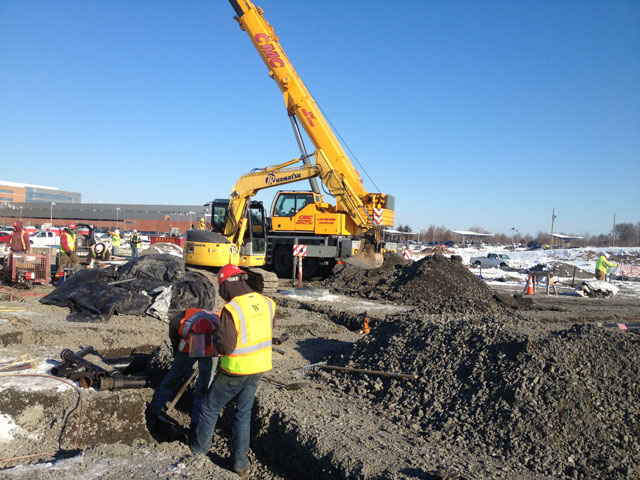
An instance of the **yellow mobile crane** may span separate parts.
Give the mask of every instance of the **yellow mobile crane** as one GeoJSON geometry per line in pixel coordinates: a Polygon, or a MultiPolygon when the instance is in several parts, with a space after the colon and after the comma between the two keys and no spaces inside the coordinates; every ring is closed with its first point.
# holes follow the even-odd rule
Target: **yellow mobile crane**
{"type": "Polygon", "coordinates": [[[232,190],[230,199],[212,201],[212,231],[187,231],[184,254],[187,265],[222,266],[228,263],[250,266],[270,265],[280,274],[288,273],[292,264],[292,245],[297,244],[308,244],[306,271],[313,270],[319,261],[348,259],[354,251],[352,240],[354,236],[366,239],[361,245],[355,263],[369,267],[380,266],[382,258],[379,252],[382,227],[394,225],[394,196],[378,193],[368,193],[360,177],[310,94],[285,54],[272,28],[264,18],[263,11],[248,0],[230,0],[241,29],[246,31],[269,71],[283,93],[287,109],[302,156],[283,164],[256,170],[241,177],[232,190]],[[262,203],[249,200],[260,190],[306,179],[310,180],[312,191],[303,192],[291,191],[278,192],[271,209],[271,221],[267,222],[262,203]],[[324,202],[314,178],[319,177],[336,201],[336,206],[324,202]],[[316,149],[312,155],[307,154],[298,125],[299,121],[316,149]],[[303,165],[291,167],[302,160],[303,165]]]}

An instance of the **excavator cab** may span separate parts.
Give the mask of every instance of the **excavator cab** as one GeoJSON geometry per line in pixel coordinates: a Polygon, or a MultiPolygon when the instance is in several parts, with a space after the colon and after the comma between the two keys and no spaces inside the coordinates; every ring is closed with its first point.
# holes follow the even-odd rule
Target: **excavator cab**
{"type": "Polygon", "coordinates": [[[212,202],[212,227],[214,231],[218,232],[227,237],[232,237],[235,239],[239,233],[243,236],[242,242],[233,242],[240,245],[239,252],[240,256],[238,265],[245,266],[263,266],[265,262],[266,248],[266,218],[263,203],[259,201],[254,201],[248,202],[244,214],[237,224],[232,226],[228,225],[229,203],[229,199],[217,199],[212,202]]]}

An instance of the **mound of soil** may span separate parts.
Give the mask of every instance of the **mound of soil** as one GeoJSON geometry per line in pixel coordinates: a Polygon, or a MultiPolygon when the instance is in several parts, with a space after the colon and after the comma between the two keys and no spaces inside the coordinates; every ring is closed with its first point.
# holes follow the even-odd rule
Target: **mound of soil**
{"type": "Polygon", "coordinates": [[[387,254],[382,266],[378,269],[364,270],[348,265],[323,282],[324,286],[337,293],[378,300],[383,300],[415,306],[427,313],[471,313],[481,315],[501,311],[501,304],[494,299],[494,294],[484,282],[468,271],[461,262],[447,258],[439,254],[428,256],[417,262],[407,261],[394,254],[387,254]]]}
{"type": "Polygon", "coordinates": [[[640,390],[640,337],[633,333],[592,326],[577,326],[556,332],[516,333],[515,322],[493,320],[455,321],[402,315],[377,326],[371,334],[352,346],[349,353],[334,359],[333,363],[359,368],[419,374],[418,380],[395,380],[384,377],[332,374],[332,381],[345,392],[367,398],[375,405],[381,405],[391,418],[423,434],[428,441],[456,444],[472,452],[485,453],[511,464],[519,464],[544,477],[603,478],[640,478],[640,411],[636,405],[640,390]]]}

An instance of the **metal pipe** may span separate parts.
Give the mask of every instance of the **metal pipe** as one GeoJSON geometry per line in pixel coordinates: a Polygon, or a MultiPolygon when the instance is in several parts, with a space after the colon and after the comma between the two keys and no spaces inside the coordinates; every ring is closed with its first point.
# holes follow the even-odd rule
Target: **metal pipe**
{"type": "Polygon", "coordinates": [[[105,377],[109,375],[109,372],[105,369],[87,360],[80,356],[75,355],[74,352],[68,349],[64,349],[61,354],[62,359],[75,365],[83,367],[86,370],[93,373],[97,378],[105,377]]]}
{"type": "Polygon", "coordinates": [[[395,378],[412,379],[417,379],[419,375],[415,374],[409,374],[378,371],[345,367],[334,366],[328,365],[316,365],[315,368],[319,368],[329,370],[334,370],[347,372],[354,373],[359,373],[373,375],[383,376],[395,378]]]}
{"type": "Polygon", "coordinates": [[[99,391],[108,390],[131,389],[139,389],[148,387],[150,383],[148,377],[138,377],[118,375],[99,378],[99,391]]]}
{"type": "MultiPolygon", "coordinates": [[[[52,375],[59,377],[67,377],[73,371],[79,371],[78,367],[72,362],[64,359],[64,357],[62,357],[65,361],[60,365],[52,368],[51,371],[52,375]]],[[[75,353],[71,352],[74,356],[81,358],[85,356],[90,353],[94,352],[94,348],[92,346],[88,346],[75,353]]],[[[70,352],[70,349],[65,349],[62,353],[66,352],[70,352]]]]}

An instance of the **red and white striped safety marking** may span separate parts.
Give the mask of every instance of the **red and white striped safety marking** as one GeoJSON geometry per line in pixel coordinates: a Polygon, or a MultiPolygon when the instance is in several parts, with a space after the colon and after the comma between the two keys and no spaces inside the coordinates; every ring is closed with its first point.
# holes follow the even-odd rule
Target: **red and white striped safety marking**
{"type": "Polygon", "coordinates": [[[406,259],[411,259],[410,253],[409,250],[405,249],[403,249],[403,258],[406,259]]]}
{"type": "Polygon", "coordinates": [[[383,209],[381,208],[374,208],[373,214],[374,212],[373,219],[375,224],[380,225],[383,223],[383,209]]]}
{"type": "Polygon", "coordinates": [[[307,247],[308,246],[304,245],[297,244],[293,246],[293,255],[296,256],[306,256],[307,252],[307,247]]]}

